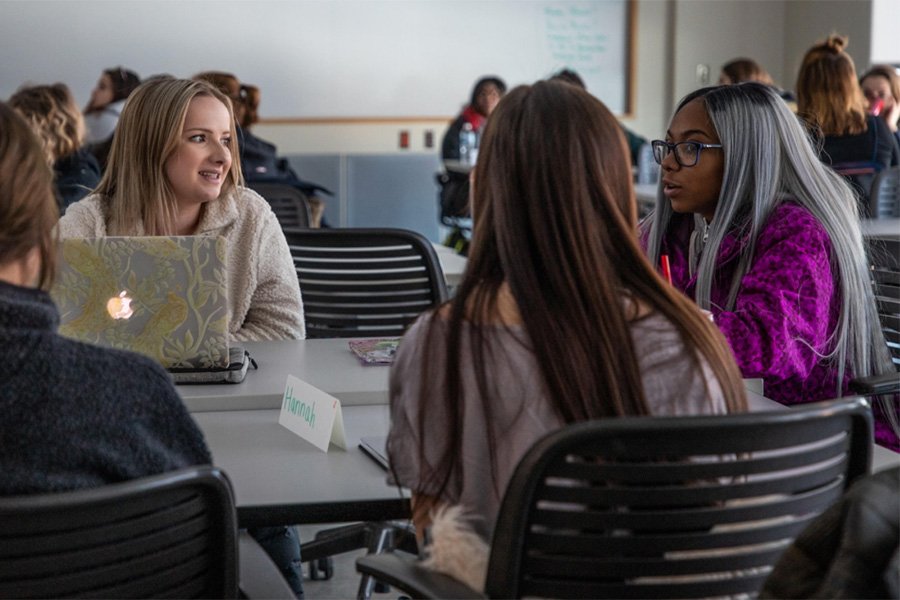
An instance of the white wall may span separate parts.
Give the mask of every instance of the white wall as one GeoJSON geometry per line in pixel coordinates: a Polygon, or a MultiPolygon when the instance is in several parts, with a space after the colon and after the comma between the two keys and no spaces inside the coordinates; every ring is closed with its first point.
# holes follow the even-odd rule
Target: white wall
{"type": "MultiPolygon", "coordinates": [[[[765,66],[780,85],[791,89],[803,54],[809,46],[834,30],[850,36],[849,50],[861,70],[869,65],[871,53],[892,53],[892,60],[900,60],[900,53],[883,47],[897,48],[896,15],[900,0],[637,0],[635,96],[634,113],[624,121],[628,127],[649,138],[663,135],[674,101],[700,85],[696,78],[696,65],[708,65],[711,82],[715,83],[722,63],[741,55],[751,56],[765,66]],[[873,20],[890,20],[892,26],[886,34],[873,32],[873,20]]],[[[364,122],[352,121],[306,124],[260,123],[255,133],[276,143],[283,154],[348,153],[436,152],[451,114],[428,121],[419,120],[364,122]],[[397,148],[400,130],[409,131],[410,149],[402,151],[397,148]],[[424,148],[425,132],[432,131],[435,148],[424,148]]],[[[17,69],[28,71],[35,82],[66,80],[66,73],[56,69],[54,57],[64,56],[77,40],[94,37],[97,41],[88,55],[78,57],[99,69],[118,62],[110,41],[116,33],[92,31],[90,11],[102,10],[107,3],[94,0],[67,0],[64,4],[84,7],[83,18],[73,25],[73,31],[37,53],[23,42],[11,47],[9,40],[22,38],[9,32],[21,27],[18,3],[2,0],[0,4],[0,52],[6,61],[16,61],[17,69]]],[[[94,74],[86,81],[68,81],[82,104],[94,82],[94,74]]],[[[147,51],[143,64],[133,65],[144,75],[154,72],[157,56],[147,51]]],[[[252,64],[265,58],[248,56],[244,66],[214,65],[235,72],[252,71],[252,64]]],[[[53,19],[56,2],[28,2],[47,12],[47,19],[53,19]]],[[[155,39],[164,44],[166,32],[146,32],[142,43],[155,39]]],[[[0,87],[8,93],[22,82],[0,81],[0,87]]],[[[223,35],[223,44],[236,44],[234,30],[223,35]]],[[[454,102],[461,106],[469,91],[463,88],[454,102]]],[[[229,2],[204,2],[211,8],[229,7],[229,2]]],[[[265,89],[260,114],[266,115],[265,89]]],[[[189,65],[175,75],[190,74],[189,65]]],[[[602,98],[602,90],[590,90],[602,98]]],[[[254,27],[250,21],[241,27],[254,27]]]]}
{"type": "Polygon", "coordinates": [[[872,0],[871,57],[872,64],[879,63],[900,64],[900,36],[897,31],[900,24],[900,0],[872,0]]]}
{"type": "MultiPolygon", "coordinates": [[[[858,71],[864,71],[870,63],[872,12],[872,0],[791,0],[786,3],[786,33],[784,63],[784,71],[788,80],[787,87],[793,89],[802,59],[808,48],[834,32],[847,36],[850,40],[846,50],[853,58],[858,71]]],[[[892,28],[895,32],[899,23],[894,23],[892,28]]]]}
{"type": "MultiPolygon", "coordinates": [[[[276,144],[284,154],[326,153],[360,153],[401,152],[398,148],[400,130],[410,131],[410,152],[437,152],[444,132],[452,115],[447,120],[429,121],[355,122],[303,124],[277,123],[261,123],[253,129],[257,135],[276,144]],[[435,148],[424,148],[425,131],[433,131],[435,148]]],[[[635,55],[635,97],[633,114],[622,120],[629,128],[649,138],[661,136],[669,117],[671,98],[667,77],[668,49],[671,45],[669,29],[673,0],[637,0],[635,55]]],[[[465,100],[469,90],[460,90],[459,95],[460,106],[465,100]]],[[[589,90],[602,99],[602,90],[589,90]]],[[[265,113],[264,97],[260,112],[265,113]]]]}
{"type": "MultiPolygon", "coordinates": [[[[637,0],[635,113],[623,121],[628,127],[648,138],[663,136],[673,107],[681,97],[703,84],[696,77],[697,65],[708,65],[710,83],[716,83],[722,64],[734,58],[745,55],[759,61],[782,88],[793,89],[799,65],[807,48],[834,30],[850,37],[849,50],[860,70],[868,66],[873,13],[871,0],[637,0]]],[[[400,129],[411,131],[411,152],[431,152],[422,145],[425,130],[433,130],[438,145],[447,122],[425,122],[313,125],[259,125],[258,134],[271,140],[289,153],[340,152],[395,152],[400,129]]],[[[900,0],[874,0],[891,3],[894,8],[900,6],[900,0]]],[[[892,30],[891,40],[899,39],[892,30]]]]}
{"type": "Polygon", "coordinates": [[[675,20],[676,36],[674,42],[675,61],[673,94],[676,101],[688,93],[704,85],[716,85],[723,64],[735,58],[746,57],[752,58],[762,65],[779,85],[783,85],[782,59],[785,49],[785,2],[781,0],[759,1],[697,0],[677,0],[675,8],[675,20]],[[697,77],[697,65],[705,65],[709,68],[708,80],[704,82],[697,77]]]}

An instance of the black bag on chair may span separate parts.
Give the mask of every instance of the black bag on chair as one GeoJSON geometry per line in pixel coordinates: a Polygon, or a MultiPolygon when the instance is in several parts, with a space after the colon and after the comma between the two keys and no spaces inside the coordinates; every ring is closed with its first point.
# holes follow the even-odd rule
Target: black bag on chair
{"type": "Polygon", "coordinates": [[[443,224],[450,226],[456,225],[455,219],[470,217],[469,196],[469,179],[467,174],[450,171],[440,173],[435,177],[440,187],[439,195],[440,213],[440,219],[443,224]]]}

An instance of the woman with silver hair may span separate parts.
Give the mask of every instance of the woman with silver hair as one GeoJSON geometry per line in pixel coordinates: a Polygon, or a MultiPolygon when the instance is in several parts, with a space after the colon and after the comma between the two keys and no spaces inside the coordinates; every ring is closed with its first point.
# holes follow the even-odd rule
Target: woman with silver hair
{"type": "MultiPolygon", "coordinates": [[[[681,100],[664,140],[653,141],[654,156],[663,169],[656,208],[645,224],[644,239],[651,262],[669,266],[672,283],[709,312],[730,343],[744,378],[763,378],[766,396],[785,404],[809,402],[845,395],[850,378],[892,371],[875,307],[855,196],[846,181],[821,163],[804,129],[773,89],[757,83],[699,89],[681,100]]],[[[885,403],[876,414],[876,437],[880,443],[896,450],[899,445],[896,408],[885,403]]]]}

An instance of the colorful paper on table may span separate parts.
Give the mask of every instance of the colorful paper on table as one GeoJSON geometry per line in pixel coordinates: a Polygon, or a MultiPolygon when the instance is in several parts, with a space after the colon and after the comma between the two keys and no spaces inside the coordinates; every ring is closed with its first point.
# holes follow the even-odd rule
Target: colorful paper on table
{"type": "Polygon", "coordinates": [[[329,444],[333,444],[345,450],[347,447],[340,400],[295,377],[288,375],[279,420],[280,424],[315,446],[324,452],[328,452],[329,444]]]}
{"type": "Polygon", "coordinates": [[[388,365],[393,363],[397,348],[399,344],[399,338],[374,338],[372,339],[350,340],[348,343],[350,349],[364,364],[371,365],[388,365]]]}

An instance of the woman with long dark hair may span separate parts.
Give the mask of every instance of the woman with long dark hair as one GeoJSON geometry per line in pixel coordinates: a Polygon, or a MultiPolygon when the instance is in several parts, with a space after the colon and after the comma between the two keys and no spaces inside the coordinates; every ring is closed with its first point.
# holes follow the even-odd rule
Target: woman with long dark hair
{"type": "Polygon", "coordinates": [[[390,380],[392,426],[387,446],[396,481],[412,490],[416,530],[422,532],[435,505],[459,504],[477,533],[490,540],[504,489],[520,457],[541,436],[568,423],[621,416],[722,413],[744,409],[745,399],[740,375],[723,337],[695,305],[659,277],[638,244],[635,202],[626,143],[616,119],[600,101],[577,87],[555,80],[515,89],[501,100],[486,127],[473,184],[474,235],[466,273],[454,299],[419,319],[402,339],[390,380]]]}

